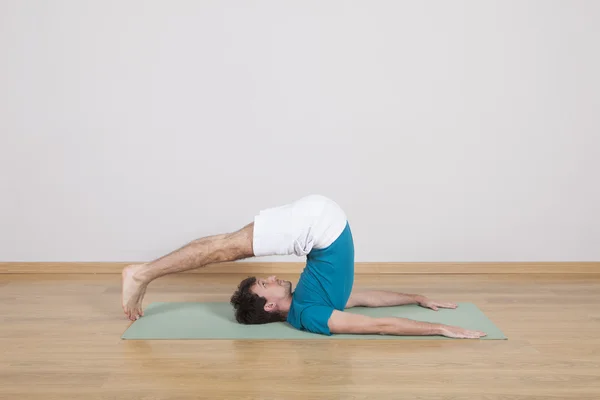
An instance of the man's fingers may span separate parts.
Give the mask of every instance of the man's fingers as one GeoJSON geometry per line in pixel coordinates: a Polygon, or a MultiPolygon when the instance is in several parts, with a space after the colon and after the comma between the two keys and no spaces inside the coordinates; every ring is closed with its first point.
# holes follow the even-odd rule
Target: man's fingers
{"type": "Polygon", "coordinates": [[[458,306],[454,303],[442,303],[438,305],[441,307],[446,308],[455,308],[458,306]]]}
{"type": "Polygon", "coordinates": [[[465,335],[461,335],[460,338],[467,339],[475,339],[480,338],[480,335],[474,334],[463,334],[465,335]]]}
{"type": "Polygon", "coordinates": [[[451,308],[457,308],[457,304],[449,302],[442,302],[432,301],[431,303],[430,301],[431,309],[432,307],[451,308]]]}
{"type": "Polygon", "coordinates": [[[488,335],[485,332],[472,330],[463,329],[461,328],[451,327],[446,335],[450,337],[462,339],[475,339],[486,336],[488,335]]]}
{"type": "Polygon", "coordinates": [[[477,338],[485,336],[487,336],[487,334],[483,332],[479,331],[469,331],[469,336],[472,338],[477,338]]]}

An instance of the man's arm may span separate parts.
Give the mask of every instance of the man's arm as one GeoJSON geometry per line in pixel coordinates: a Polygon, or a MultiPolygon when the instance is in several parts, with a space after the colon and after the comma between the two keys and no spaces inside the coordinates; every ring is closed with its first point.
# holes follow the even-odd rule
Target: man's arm
{"type": "Polygon", "coordinates": [[[352,292],[345,308],[350,308],[359,306],[368,307],[381,307],[402,305],[415,304],[435,310],[439,308],[457,308],[456,304],[448,302],[440,302],[429,299],[424,296],[413,294],[408,294],[386,291],[365,291],[361,292],[352,292]]]}
{"type": "Polygon", "coordinates": [[[374,318],[367,316],[334,310],[328,322],[328,326],[331,333],[346,334],[374,334],[387,335],[410,336],[425,336],[440,335],[453,338],[478,338],[487,335],[484,332],[468,330],[459,327],[430,323],[395,317],[383,318],[374,318]]]}

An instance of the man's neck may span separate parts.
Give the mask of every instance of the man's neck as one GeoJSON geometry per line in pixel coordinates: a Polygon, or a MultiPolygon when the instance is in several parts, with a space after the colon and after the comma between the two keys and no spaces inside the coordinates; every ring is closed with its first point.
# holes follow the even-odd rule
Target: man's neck
{"type": "Polygon", "coordinates": [[[280,306],[280,312],[287,317],[288,314],[291,307],[293,297],[291,295],[290,297],[281,301],[280,306]]]}

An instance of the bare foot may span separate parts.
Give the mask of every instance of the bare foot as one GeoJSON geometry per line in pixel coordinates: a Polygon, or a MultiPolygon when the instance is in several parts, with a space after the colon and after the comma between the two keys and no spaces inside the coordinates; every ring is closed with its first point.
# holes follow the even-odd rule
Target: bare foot
{"type": "Polygon", "coordinates": [[[148,284],[140,280],[137,273],[146,264],[134,264],[124,268],[122,272],[122,306],[125,313],[130,320],[134,321],[143,316],[142,301],[148,284]]]}

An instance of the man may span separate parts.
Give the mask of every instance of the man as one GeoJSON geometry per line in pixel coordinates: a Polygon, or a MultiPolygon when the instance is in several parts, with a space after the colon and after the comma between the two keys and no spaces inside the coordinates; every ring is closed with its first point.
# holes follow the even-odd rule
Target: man
{"type": "Polygon", "coordinates": [[[348,308],[359,306],[373,307],[415,304],[435,310],[439,308],[456,308],[455,304],[431,300],[423,296],[381,291],[354,292],[354,248],[351,230],[345,214],[338,204],[324,196],[310,195],[286,205],[265,209],[255,216],[254,221],[237,231],[198,239],[175,251],[148,264],[132,265],[123,270],[123,288],[122,299],[124,312],[133,321],[143,316],[142,301],[148,284],[153,280],[164,275],[193,269],[214,263],[237,260],[255,256],[288,255],[306,256],[307,262],[294,292],[290,281],[280,280],[273,276],[266,279],[248,278],[242,281],[231,298],[237,321],[246,324],[255,324],[285,321],[297,329],[328,335],[340,333],[355,334],[416,335],[441,335],[454,338],[477,338],[487,335],[483,332],[468,330],[458,327],[394,317],[374,318],[343,311],[348,308]]]}

